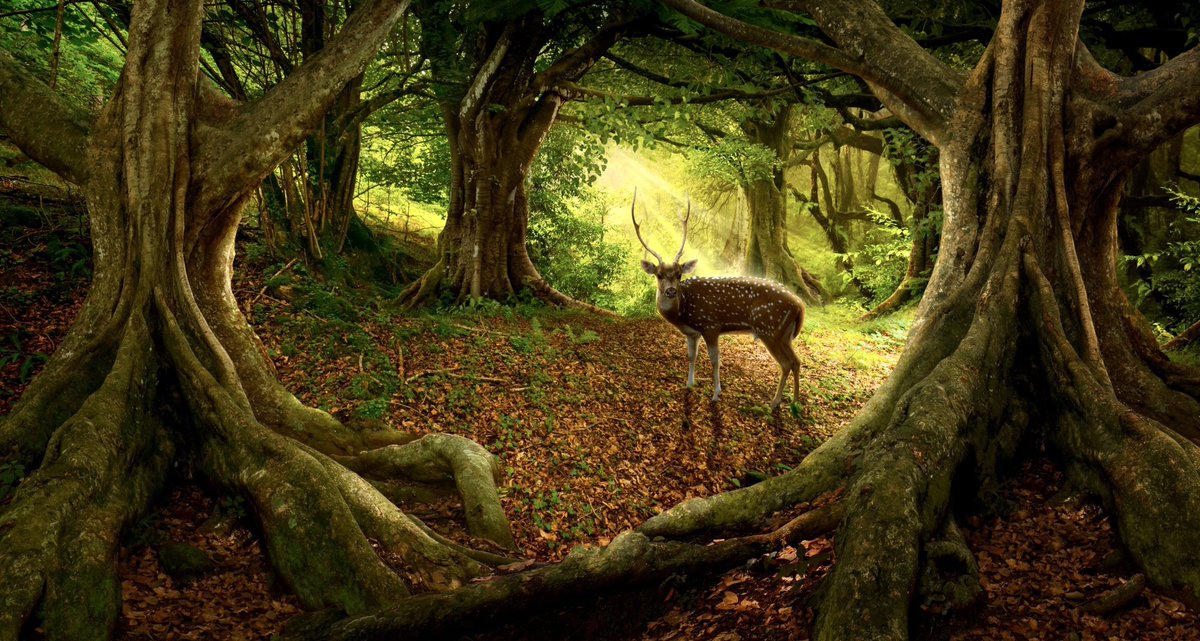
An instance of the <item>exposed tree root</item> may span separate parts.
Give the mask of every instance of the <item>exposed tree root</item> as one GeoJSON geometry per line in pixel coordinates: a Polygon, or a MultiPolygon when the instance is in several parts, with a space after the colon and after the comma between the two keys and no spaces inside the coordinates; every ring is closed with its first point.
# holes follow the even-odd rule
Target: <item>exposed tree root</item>
{"type": "Polygon", "coordinates": [[[1200,529],[1200,448],[1171,429],[1128,408],[1117,399],[1112,388],[1104,384],[1065,338],[1057,306],[1053,304],[1050,286],[1034,260],[1026,258],[1025,271],[1036,285],[1032,308],[1044,324],[1039,335],[1044,371],[1050,372],[1066,406],[1059,416],[1053,434],[1056,444],[1069,458],[1071,479],[1100,496],[1114,513],[1117,532],[1134,562],[1141,568],[1152,586],[1195,607],[1200,607],[1200,554],[1191,537],[1200,529]]]}
{"type": "Polygon", "coordinates": [[[858,318],[860,322],[870,321],[892,312],[897,309],[914,296],[917,279],[913,277],[906,276],[888,298],[881,302],[872,309],[858,318]]]}
{"type": "Polygon", "coordinates": [[[1200,339],[1200,320],[1163,345],[1162,350],[1167,351],[1180,349],[1200,339]]]}
{"type": "MultiPolygon", "coordinates": [[[[196,361],[173,320],[168,318],[171,354],[183,376],[193,415],[213,431],[200,446],[200,466],[213,481],[250,496],[261,522],[273,564],[306,607],[336,607],[355,614],[393,602],[409,592],[403,582],[383,564],[365,538],[370,536],[409,563],[421,586],[445,589],[484,573],[483,565],[433,539],[362,479],[321,454],[262,428],[249,413],[239,408],[196,361]]],[[[500,513],[494,485],[494,463],[483,449],[458,437],[428,438],[415,443],[369,451],[358,462],[388,476],[411,471],[456,478],[461,474],[476,511],[499,520],[507,533],[507,522],[500,513]],[[479,485],[491,487],[491,504],[485,490],[479,485]]]]}
{"type": "Polygon", "coordinates": [[[842,485],[852,469],[853,444],[859,431],[852,427],[839,433],[811,453],[793,470],[748,487],[708,497],[691,499],[647,520],[636,531],[649,537],[665,537],[679,539],[703,532],[744,531],[760,524],[770,515],[795,505],[815,500],[819,496],[834,491],[842,485]]]}
{"type": "Polygon", "coordinates": [[[396,300],[404,309],[409,310],[417,308],[436,296],[446,269],[445,259],[441,259],[423,275],[404,289],[396,300]]]}
{"type": "Polygon", "coordinates": [[[296,640],[366,641],[407,637],[437,637],[498,624],[535,608],[542,610],[609,589],[625,589],[676,574],[721,570],[787,543],[815,537],[835,527],[842,515],[840,503],[834,502],[800,516],[773,532],[721,541],[709,545],[653,540],[638,532],[625,532],[602,549],[578,548],[560,563],[515,574],[489,578],[450,593],[412,597],[391,608],[339,621],[320,616],[298,621],[284,633],[283,639],[296,640]]]}
{"type": "Polygon", "coordinates": [[[500,473],[498,458],[473,441],[459,436],[444,434],[430,434],[408,444],[374,449],[343,461],[350,469],[373,478],[405,477],[417,481],[455,483],[462,498],[468,526],[472,535],[488,539],[508,549],[516,548],[508,521],[501,508],[496,484],[500,473]]]}
{"type": "Polygon", "coordinates": [[[1145,575],[1138,573],[1120,586],[1106,593],[1099,598],[1080,607],[1080,611],[1100,616],[1106,616],[1126,606],[1143,593],[1146,585],[1145,575]]]}
{"type": "Polygon", "coordinates": [[[143,511],[162,482],[174,446],[161,429],[154,411],[155,359],[149,348],[146,326],[136,315],[126,328],[114,366],[102,385],[54,433],[40,468],[22,483],[13,501],[0,516],[0,583],[6,587],[0,595],[0,639],[14,639],[38,602],[45,596],[44,623],[48,635],[66,638],[107,638],[115,626],[120,594],[114,563],[120,531],[143,511]]]}
{"type": "Polygon", "coordinates": [[[923,604],[934,611],[946,611],[966,608],[977,601],[983,594],[977,562],[953,516],[944,519],[941,532],[925,543],[917,592],[923,604]]]}
{"type": "MultiPolygon", "coordinates": [[[[516,274],[511,277],[504,291],[507,296],[513,295],[522,287],[526,288],[539,300],[548,305],[581,310],[609,317],[616,316],[611,311],[577,300],[558,291],[543,278],[526,255],[511,258],[515,263],[516,274]]],[[[455,303],[463,303],[471,299],[471,284],[465,273],[447,276],[447,261],[443,259],[432,267],[420,278],[409,285],[395,300],[405,309],[410,310],[425,304],[437,296],[442,288],[448,287],[457,292],[455,303]]],[[[493,293],[489,296],[504,298],[493,293]]]]}
{"type": "Polygon", "coordinates": [[[616,314],[610,311],[575,299],[560,292],[548,283],[533,266],[531,262],[526,269],[530,272],[522,280],[525,287],[529,288],[538,299],[553,306],[582,310],[603,316],[616,318],[616,314]]]}

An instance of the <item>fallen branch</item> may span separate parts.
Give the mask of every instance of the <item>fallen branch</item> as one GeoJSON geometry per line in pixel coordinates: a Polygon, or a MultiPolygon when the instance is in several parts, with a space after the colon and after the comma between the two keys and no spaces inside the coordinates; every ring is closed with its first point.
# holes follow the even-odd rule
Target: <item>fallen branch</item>
{"type": "Polygon", "coordinates": [[[1165,351],[1180,349],[1200,339],[1200,321],[1198,321],[1161,347],[1165,351]]]}
{"type": "Polygon", "coordinates": [[[405,384],[411,383],[412,381],[427,375],[439,374],[443,374],[456,371],[461,369],[461,366],[454,366],[447,368],[434,369],[426,370],[421,370],[404,380],[405,384]]]}
{"type": "Polygon", "coordinates": [[[296,264],[300,259],[297,257],[288,262],[285,266],[281,268],[270,277],[266,281],[264,285],[257,294],[246,306],[247,310],[251,309],[256,302],[264,296],[265,292],[268,288],[271,281],[296,264]]]}
{"type": "Polygon", "coordinates": [[[1109,591],[1100,597],[1079,607],[1079,611],[1100,616],[1105,616],[1126,606],[1142,593],[1146,585],[1145,574],[1138,573],[1120,586],[1109,591]]]}
{"type": "Polygon", "coordinates": [[[337,615],[311,615],[295,619],[280,638],[291,640],[363,641],[407,637],[435,638],[456,635],[481,626],[494,627],[536,607],[539,611],[605,590],[622,590],[659,581],[665,577],[692,571],[721,571],[784,544],[815,538],[837,526],[844,509],[840,500],[803,514],[772,532],[705,544],[654,540],[636,531],[626,531],[604,548],[578,548],[558,563],[483,579],[451,592],[427,594],[402,599],[397,605],[367,614],[336,621],[337,615]]]}

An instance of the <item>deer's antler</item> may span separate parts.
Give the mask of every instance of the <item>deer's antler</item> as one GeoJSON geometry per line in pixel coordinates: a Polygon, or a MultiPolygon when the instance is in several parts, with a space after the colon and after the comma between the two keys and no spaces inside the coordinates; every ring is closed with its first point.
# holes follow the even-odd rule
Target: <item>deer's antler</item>
{"type": "Polygon", "coordinates": [[[690,217],[690,196],[687,201],[687,208],[685,216],[682,220],[683,228],[683,237],[680,248],[675,257],[673,262],[678,263],[683,254],[686,244],[688,224],[690,217]]]}
{"type": "Polygon", "coordinates": [[[636,234],[643,247],[652,255],[657,259],[659,264],[663,263],[662,257],[649,247],[640,234],[640,227],[636,219],[636,215],[635,211],[636,205],[636,198],[637,190],[635,186],[633,198],[633,202],[631,206],[631,215],[635,229],[636,234]]]}

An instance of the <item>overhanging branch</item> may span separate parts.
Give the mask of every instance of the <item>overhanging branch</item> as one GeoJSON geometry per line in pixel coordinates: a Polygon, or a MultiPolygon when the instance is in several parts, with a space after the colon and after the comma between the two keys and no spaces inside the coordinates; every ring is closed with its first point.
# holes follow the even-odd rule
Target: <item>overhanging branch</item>
{"type": "Polygon", "coordinates": [[[729,36],[783,53],[823,63],[862,78],[888,107],[922,136],[937,143],[940,139],[963,81],[963,74],[940,62],[895,26],[875,3],[835,1],[795,3],[807,11],[838,47],[832,47],[815,39],[786,34],[748,24],[712,10],[693,0],[659,0],[688,17],[729,36]]]}
{"type": "Polygon", "coordinates": [[[244,107],[232,123],[221,127],[201,143],[198,174],[210,177],[211,192],[206,197],[219,201],[243,192],[279,163],[313,132],[336,96],[352,78],[361,73],[408,5],[410,0],[373,0],[353,12],[343,29],[318,52],[259,100],[244,107]]]}
{"type": "Polygon", "coordinates": [[[1122,102],[1131,106],[1118,117],[1119,140],[1140,155],[1146,153],[1200,122],[1200,45],[1150,72],[1137,76],[1121,79],[1118,84],[1122,102]]]}
{"type": "Polygon", "coordinates": [[[22,66],[4,51],[0,49],[0,127],[25,154],[70,182],[81,185],[87,181],[88,173],[86,154],[90,127],[84,114],[64,102],[53,90],[24,70],[22,66]]]}

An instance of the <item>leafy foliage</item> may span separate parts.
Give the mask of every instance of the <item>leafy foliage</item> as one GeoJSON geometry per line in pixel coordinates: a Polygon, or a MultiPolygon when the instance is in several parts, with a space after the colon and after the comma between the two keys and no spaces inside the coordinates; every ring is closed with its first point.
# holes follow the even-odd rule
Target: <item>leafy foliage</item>
{"type": "MultiPolygon", "coordinates": [[[[911,232],[907,227],[898,225],[891,217],[877,210],[869,210],[868,214],[876,225],[860,249],[846,254],[857,267],[867,266],[867,269],[856,269],[854,274],[872,293],[872,302],[878,302],[888,297],[899,285],[904,278],[911,246],[911,232]]],[[[844,272],[843,277],[848,282],[852,275],[844,272]]]]}
{"type": "Polygon", "coordinates": [[[606,238],[607,203],[591,186],[604,168],[604,151],[596,137],[575,132],[555,130],[548,136],[532,172],[529,191],[530,219],[528,234],[530,256],[546,280],[568,296],[595,304],[610,306],[614,303],[610,288],[623,264],[625,254],[623,248],[606,238]]]}
{"type": "Polygon", "coordinates": [[[1172,200],[1182,214],[1168,225],[1168,241],[1161,250],[1122,257],[1123,262],[1135,268],[1140,277],[1128,285],[1134,298],[1139,305],[1153,298],[1161,304],[1161,318],[1157,319],[1172,332],[1185,328],[1200,319],[1200,198],[1177,190],[1171,190],[1172,200]]]}
{"type": "MultiPolygon", "coordinates": [[[[106,4],[67,3],[64,10],[56,86],[60,94],[77,107],[86,111],[97,112],[117,82],[123,62],[123,54],[113,42],[104,38],[97,25],[105,20],[104,12],[113,12],[106,4]]],[[[54,36],[57,20],[56,5],[38,0],[7,0],[3,4],[5,12],[14,14],[0,18],[0,48],[22,63],[37,71],[37,75],[45,81],[49,81],[54,36]]]]}

